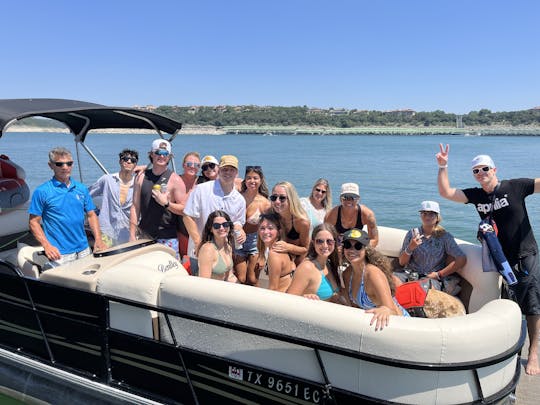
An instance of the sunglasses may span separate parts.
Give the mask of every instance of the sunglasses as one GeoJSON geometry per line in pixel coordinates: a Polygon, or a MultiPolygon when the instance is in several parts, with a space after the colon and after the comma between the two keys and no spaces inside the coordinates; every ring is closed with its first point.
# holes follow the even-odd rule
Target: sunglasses
{"type": "Polygon", "coordinates": [[[475,175],[481,172],[481,171],[488,172],[491,168],[487,166],[485,166],[481,168],[476,168],[472,170],[473,174],[475,174],[475,175]]]}
{"type": "Polygon", "coordinates": [[[326,192],[326,190],[323,190],[319,188],[315,188],[315,191],[320,193],[325,194],[326,192]]]}
{"type": "Polygon", "coordinates": [[[280,202],[285,202],[287,200],[287,196],[283,195],[274,195],[274,194],[269,197],[269,199],[273,202],[274,202],[279,199],[280,202]]]}
{"type": "Polygon", "coordinates": [[[315,243],[318,245],[322,245],[325,243],[329,246],[334,246],[335,244],[335,240],[333,239],[315,239],[315,243]]]}
{"type": "Polygon", "coordinates": [[[160,156],[168,156],[170,153],[166,150],[162,149],[158,149],[152,152],[155,153],[153,154],[160,156]]]}
{"type": "Polygon", "coordinates": [[[216,164],[214,163],[207,163],[202,166],[202,171],[209,170],[207,169],[211,169],[213,170],[216,166],[216,164]]]}
{"type": "Polygon", "coordinates": [[[185,164],[187,167],[200,168],[200,163],[192,162],[186,162],[185,164]]]}
{"type": "Polygon", "coordinates": [[[123,157],[120,159],[124,162],[135,163],[137,163],[138,160],[136,158],[132,157],[123,157]]]}
{"type": "Polygon", "coordinates": [[[262,167],[258,165],[256,166],[246,166],[245,171],[246,169],[246,173],[250,171],[255,170],[261,171],[262,169],[262,167]]]}
{"type": "Polygon", "coordinates": [[[71,167],[72,166],[74,162],[73,161],[70,161],[66,162],[51,162],[57,167],[63,167],[65,165],[69,167],[71,167]]]}
{"type": "Polygon", "coordinates": [[[223,227],[224,228],[226,229],[231,227],[232,225],[232,223],[230,222],[225,222],[221,223],[213,223],[212,225],[213,229],[218,230],[223,227]]]}
{"type": "Polygon", "coordinates": [[[358,251],[362,250],[365,246],[361,243],[357,241],[353,245],[351,241],[349,240],[347,240],[343,242],[343,248],[346,249],[351,249],[354,245],[354,249],[358,251]]]}
{"type": "Polygon", "coordinates": [[[341,199],[345,201],[353,201],[357,199],[358,197],[353,196],[349,196],[345,195],[346,196],[341,196],[341,199]]]}

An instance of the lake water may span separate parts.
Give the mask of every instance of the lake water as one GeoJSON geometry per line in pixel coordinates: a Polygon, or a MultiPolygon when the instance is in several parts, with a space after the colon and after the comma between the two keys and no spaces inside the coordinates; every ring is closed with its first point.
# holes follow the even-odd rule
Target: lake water
{"type": "MultiPolygon", "coordinates": [[[[327,178],[331,185],[334,203],[338,201],[340,185],[346,182],[356,182],[360,185],[361,202],[374,210],[379,225],[408,229],[419,224],[418,207],[422,200],[437,200],[441,205],[444,226],[458,238],[475,242],[478,217],[473,207],[444,200],[438,195],[436,179],[438,169],[435,157],[441,143],[451,145],[449,167],[451,185],[460,188],[476,186],[470,168],[470,161],[476,154],[490,154],[497,165],[500,179],[519,177],[540,177],[540,160],[536,157],[540,151],[540,137],[430,136],[389,136],[375,135],[303,136],[222,135],[218,136],[193,135],[179,136],[172,143],[178,169],[183,155],[189,151],[197,151],[202,155],[211,154],[218,157],[224,154],[234,154],[240,159],[240,177],[246,165],[262,165],[270,189],[278,181],[287,180],[293,183],[301,196],[307,196],[315,180],[320,177],[327,178]]],[[[70,135],[51,133],[26,133],[8,132],[0,139],[0,151],[25,168],[30,189],[50,178],[51,172],[47,165],[47,153],[54,146],[64,146],[75,152],[75,145],[70,135]]],[[[140,162],[146,163],[146,154],[155,135],[129,134],[91,134],[87,138],[86,143],[109,171],[118,171],[118,152],[126,147],[139,150],[140,162]]],[[[526,200],[535,236],[540,240],[540,195],[532,195],[526,200]]],[[[89,185],[101,175],[100,170],[81,148],[83,181],[89,185]]],[[[75,167],[74,171],[77,179],[79,167],[75,167]]]]}

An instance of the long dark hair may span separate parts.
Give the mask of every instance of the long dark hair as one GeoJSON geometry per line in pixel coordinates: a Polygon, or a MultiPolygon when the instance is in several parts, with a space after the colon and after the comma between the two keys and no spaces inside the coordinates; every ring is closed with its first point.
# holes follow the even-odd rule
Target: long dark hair
{"type": "Polygon", "coordinates": [[[258,193],[265,197],[266,198],[268,198],[269,194],[268,186],[267,185],[263,171],[261,166],[246,166],[245,175],[243,181],[242,179],[241,187],[241,191],[242,193],[246,191],[247,187],[245,181],[245,176],[251,172],[258,174],[261,180],[261,182],[258,189],[258,193]]]}
{"type": "Polygon", "coordinates": [[[338,234],[335,228],[332,224],[328,223],[323,223],[318,225],[313,229],[307,255],[308,259],[312,260],[316,260],[318,255],[315,249],[315,242],[316,236],[319,232],[323,231],[327,231],[331,233],[333,238],[335,242],[333,251],[328,258],[328,268],[334,277],[335,281],[339,286],[340,279],[338,271],[339,264],[339,256],[337,250],[337,244],[338,234]]]}
{"type": "MultiPolygon", "coordinates": [[[[281,217],[278,213],[272,212],[262,213],[259,219],[258,226],[265,220],[271,223],[276,226],[277,231],[277,240],[281,240],[281,232],[282,228],[281,221],[281,217]]],[[[257,247],[260,258],[264,256],[265,247],[264,243],[258,234],[258,229],[257,231],[257,247]]]]}
{"type": "Polygon", "coordinates": [[[196,251],[196,255],[198,255],[200,249],[205,242],[213,241],[214,237],[212,231],[212,227],[215,218],[220,217],[224,218],[231,223],[227,236],[227,240],[231,247],[234,246],[234,229],[229,215],[225,211],[217,210],[209,215],[204,227],[200,243],[196,251]]]}

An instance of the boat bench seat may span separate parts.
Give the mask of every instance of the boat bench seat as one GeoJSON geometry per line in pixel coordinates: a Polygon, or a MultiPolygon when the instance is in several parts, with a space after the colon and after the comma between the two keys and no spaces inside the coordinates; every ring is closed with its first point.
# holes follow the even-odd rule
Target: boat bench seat
{"type": "MultiPolygon", "coordinates": [[[[140,257],[131,259],[112,269],[101,274],[97,281],[96,291],[111,296],[120,297],[155,306],[158,304],[158,293],[161,283],[167,278],[174,276],[187,277],[188,273],[177,260],[161,252],[152,252],[140,257]]],[[[151,338],[158,338],[159,333],[157,312],[127,305],[110,300],[110,323],[113,328],[151,338]]]]}
{"type": "MultiPolygon", "coordinates": [[[[467,309],[468,313],[475,312],[488,302],[500,297],[502,280],[497,272],[483,272],[481,260],[481,247],[459,239],[455,239],[457,243],[467,256],[467,264],[457,273],[468,282],[462,284],[462,292],[459,297],[467,309]]],[[[403,241],[407,232],[401,229],[379,226],[379,243],[376,250],[390,258],[395,258],[399,257],[403,241]]]]}
{"type": "MultiPolygon", "coordinates": [[[[163,279],[172,275],[187,276],[187,272],[175,256],[175,252],[170,248],[160,244],[153,244],[125,252],[102,257],[89,256],[43,272],[39,280],[68,287],[115,296],[155,306],[157,302],[158,290],[163,279]]],[[[111,300],[110,305],[110,313],[111,327],[152,338],[157,337],[157,314],[153,311],[135,307],[130,307],[111,300]]],[[[122,246],[129,246],[135,243],[130,243],[122,246]]]]}
{"type": "MultiPolygon", "coordinates": [[[[521,317],[519,307],[509,300],[496,300],[487,304],[474,314],[452,318],[430,319],[391,316],[389,326],[378,332],[370,323],[372,316],[359,309],[248,286],[186,276],[181,281],[174,276],[163,280],[158,299],[159,306],[173,309],[232,324],[237,324],[321,344],[380,358],[439,364],[482,361],[503,352],[519,341],[521,317]]],[[[335,387],[379,398],[382,392],[387,400],[409,403],[412,385],[417,403],[435,403],[438,397],[457,398],[456,403],[472,402],[477,396],[474,373],[467,369],[459,371],[417,370],[355,358],[346,354],[337,354],[322,349],[320,353],[330,384],[335,387]]],[[[314,350],[305,346],[261,336],[260,331],[252,334],[183,318],[179,316],[169,316],[176,342],[182,347],[228,359],[230,366],[248,369],[250,365],[325,383],[314,350]]],[[[496,388],[511,381],[516,365],[515,356],[498,366],[484,366],[479,371],[480,382],[486,396],[496,388]]],[[[173,342],[166,322],[160,322],[161,339],[169,343],[173,342]]]]}

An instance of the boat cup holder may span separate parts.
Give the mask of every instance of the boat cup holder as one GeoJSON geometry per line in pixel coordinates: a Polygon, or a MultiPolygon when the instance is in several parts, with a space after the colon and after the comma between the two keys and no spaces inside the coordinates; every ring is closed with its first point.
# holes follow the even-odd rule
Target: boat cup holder
{"type": "Polygon", "coordinates": [[[83,270],[81,274],[86,276],[95,274],[100,268],[101,266],[98,264],[94,264],[92,265],[87,267],[83,270]]]}

